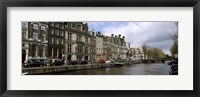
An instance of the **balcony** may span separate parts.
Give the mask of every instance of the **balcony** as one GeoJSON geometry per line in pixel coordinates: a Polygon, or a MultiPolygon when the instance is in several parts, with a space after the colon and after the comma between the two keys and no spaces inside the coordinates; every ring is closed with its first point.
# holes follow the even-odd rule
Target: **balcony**
{"type": "Polygon", "coordinates": [[[84,44],[84,42],[80,41],[76,41],[78,40],[74,41],[79,44],[84,44]]]}

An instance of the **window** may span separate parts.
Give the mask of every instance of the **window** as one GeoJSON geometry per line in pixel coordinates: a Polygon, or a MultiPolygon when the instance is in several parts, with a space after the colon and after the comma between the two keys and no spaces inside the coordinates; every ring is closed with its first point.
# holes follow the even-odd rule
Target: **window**
{"type": "Polygon", "coordinates": [[[26,31],[24,29],[22,32],[22,38],[25,39],[26,39],[26,31]]]}
{"type": "Polygon", "coordinates": [[[52,35],[54,35],[54,29],[50,29],[51,36],[52,35]]]}
{"type": "Polygon", "coordinates": [[[68,33],[68,40],[70,40],[71,42],[72,38],[72,33],[68,33]]]}
{"type": "Polygon", "coordinates": [[[85,47],[85,53],[88,53],[88,49],[89,48],[85,47]]]}
{"type": "Polygon", "coordinates": [[[36,57],[37,54],[36,49],[36,44],[34,44],[32,45],[33,51],[33,57],[36,57]]]}
{"type": "Polygon", "coordinates": [[[59,23],[55,23],[55,27],[58,28],[59,28],[59,23]]]}
{"type": "Polygon", "coordinates": [[[57,44],[57,38],[55,36],[55,44],[57,44]]]}
{"type": "Polygon", "coordinates": [[[77,41],[82,41],[82,36],[81,35],[77,35],[77,41]]]}
{"type": "Polygon", "coordinates": [[[22,22],[22,28],[28,28],[28,22],[22,22]]]}
{"type": "Polygon", "coordinates": [[[57,44],[58,46],[59,42],[58,38],[55,38],[55,44],[57,44]]]}
{"type": "Polygon", "coordinates": [[[64,36],[64,32],[62,31],[60,31],[60,36],[64,37],[62,36],[64,36]]]}
{"type": "Polygon", "coordinates": [[[75,48],[75,52],[79,51],[78,50],[77,45],[75,48]]]}
{"type": "Polygon", "coordinates": [[[63,29],[64,29],[64,25],[62,24],[60,24],[60,28],[63,29]]]}
{"type": "Polygon", "coordinates": [[[57,41],[57,46],[59,44],[59,40],[58,37],[56,43],[57,41]]]}
{"type": "Polygon", "coordinates": [[[40,36],[41,41],[44,41],[45,35],[46,34],[41,33],[41,38],[40,36]]]}
{"type": "Polygon", "coordinates": [[[81,30],[81,25],[77,25],[77,29],[80,30],[81,30]]]}
{"type": "Polygon", "coordinates": [[[65,27],[68,27],[69,25],[69,23],[67,22],[65,22],[65,27]]]}
{"type": "Polygon", "coordinates": [[[45,26],[41,26],[41,30],[46,31],[46,27],[45,26]]]}
{"type": "Polygon", "coordinates": [[[63,45],[63,39],[60,39],[60,44],[63,45]]]}
{"type": "Polygon", "coordinates": [[[67,51],[70,52],[71,52],[72,46],[71,44],[68,44],[68,48],[67,51]]]}
{"type": "Polygon", "coordinates": [[[38,24],[33,24],[33,29],[38,30],[38,24]]]}
{"type": "Polygon", "coordinates": [[[59,30],[57,29],[56,28],[55,32],[58,37],[59,35],[59,30]]]}
{"type": "Polygon", "coordinates": [[[34,32],[33,33],[33,40],[37,40],[38,38],[38,33],[34,32]]]}
{"type": "Polygon", "coordinates": [[[54,24],[53,21],[52,23],[51,21],[50,26],[52,26],[53,28],[54,24]]]}
{"type": "Polygon", "coordinates": [[[42,44],[40,47],[40,57],[44,57],[44,46],[42,44]]]}
{"type": "Polygon", "coordinates": [[[49,43],[52,44],[52,37],[49,37],[49,43]]]}
{"type": "Polygon", "coordinates": [[[82,45],[78,45],[78,53],[82,53],[83,52],[83,48],[82,45]]]}
{"type": "Polygon", "coordinates": [[[85,37],[85,42],[87,45],[88,41],[88,37],[85,37]]]}
{"type": "Polygon", "coordinates": [[[76,24],[74,22],[72,25],[72,28],[76,28],[76,24]]]}
{"type": "Polygon", "coordinates": [[[54,42],[54,38],[52,36],[51,41],[52,45],[54,42]]]}

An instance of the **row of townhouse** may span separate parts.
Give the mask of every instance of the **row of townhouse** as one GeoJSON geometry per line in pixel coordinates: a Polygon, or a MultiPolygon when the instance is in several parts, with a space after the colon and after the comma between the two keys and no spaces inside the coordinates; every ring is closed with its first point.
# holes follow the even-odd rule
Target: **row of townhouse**
{"type": "Polygon", "coordinates": [[[117,36],[113,34],[111,36],[107,36],[103,35],[99,32],[96,32],[94,29],[90,31],[88,31],[88,27],[87,23],[79,22],[22,22],[22,63],[26,62],[29,58],[50,58],[50,57],[54,59],[77,60],[83,60],[96,61],[100,59],[103,59],[108,60],[120,58],[121,59],[126,59],[126,55],[127,49],[125,39],[125,37],[120,35],[117,36]]]}

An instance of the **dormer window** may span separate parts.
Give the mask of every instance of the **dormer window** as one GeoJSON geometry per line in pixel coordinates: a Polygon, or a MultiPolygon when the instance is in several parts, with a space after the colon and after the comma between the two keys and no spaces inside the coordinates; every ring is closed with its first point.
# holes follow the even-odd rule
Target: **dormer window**
{"type": "Polygon", "coordinates": [[[76,24],[74,22],[72,25],[72,28],[76,28],[76,24]]]}
{"type": "Polygon", "coordinates": [[[82,25],[77,25],[77,29],[81,31],[82,31],[81,26],[82,25]]]}

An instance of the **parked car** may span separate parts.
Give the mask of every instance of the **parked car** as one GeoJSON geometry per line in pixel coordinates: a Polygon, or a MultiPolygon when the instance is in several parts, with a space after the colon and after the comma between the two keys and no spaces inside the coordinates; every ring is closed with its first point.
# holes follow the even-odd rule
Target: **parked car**
{"type": "Polygon", "coordinates": [[[47,64],[47,59],[45,58],[28,58],[28,61],[22,65],[25,67],[37,67],[46,66],[47,64]]]}
{"type": "Polygon", "coordinates": [[[101,59],[97,62],[101,63],[105,63],[106,61],[103,59],[101,59]]]}
{"type": "Polygon", "coordinates": [[[89,63],[85,60],[83,61],[81,61],[80,64],[87,64],[89,63]]]}
{"type": "Polygon", "coordinates": [[[67,65],[74,65],[78,64],[78,61],[67,61],[67,65]]]}
{"type": "Polygon", "coordinates": [[[47,59],[40,59],[41,65],[43,66],[47,66],[47,59]]]}
{"type": "Polygon", "coordinates": [[[64,60],[58,59],[52,59],[51,67],[52,66],[59,66],[64,65],[64,60]]]}
{"type": "Polygon", "coordinates": [[[28,60],[27,63],[24,64],[24,67],[40,67],[41,64],[39,60],[35,59],[30,60],[32,59],[28,60]]]}

